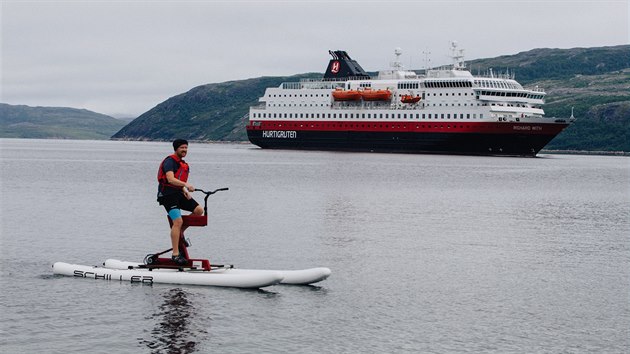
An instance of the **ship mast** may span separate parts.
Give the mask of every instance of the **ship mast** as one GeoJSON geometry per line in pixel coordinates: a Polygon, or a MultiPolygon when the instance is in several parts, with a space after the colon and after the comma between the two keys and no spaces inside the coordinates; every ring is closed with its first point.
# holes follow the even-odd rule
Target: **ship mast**
{"type": "Polygon", "coordinates": [[[451,57],[453,60],[453,70],[465,70],[464,53],[464,49],[458,49],[458,45],[457,41],[451,41],[451,57]]]}

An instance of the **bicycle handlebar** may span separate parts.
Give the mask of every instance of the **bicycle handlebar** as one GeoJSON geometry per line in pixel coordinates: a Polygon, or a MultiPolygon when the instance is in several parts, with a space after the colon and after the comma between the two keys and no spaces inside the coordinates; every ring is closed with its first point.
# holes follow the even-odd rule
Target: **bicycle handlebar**
{"type": "Polygon", "coordinates": [[[213,191],[209,191],[207,192],[201,189],[195,189],[195,191],[198,191],[203,193],[207,195],[208,196],[216,193],[220,191],[226,191],[230,189],[227,187],[223,187],[225,188],[220,188],[213,191]]]}

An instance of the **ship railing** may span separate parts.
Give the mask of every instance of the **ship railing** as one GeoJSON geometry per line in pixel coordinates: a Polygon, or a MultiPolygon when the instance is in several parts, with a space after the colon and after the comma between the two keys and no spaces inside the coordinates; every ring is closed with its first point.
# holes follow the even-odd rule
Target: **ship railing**
{"type": "Polygon", "coordinates": [[[390,104],[372,105],[349,105],[333,104],[330,109],[337,110],[355,110],[359,108],[363,110],[387,110],[406,111],[410,111],[424,109],[424,105],[420,104],[416,105],[406,105],[395,103],[390,104]]]}
{"type": "Polygon", "coordinates": [[[321,78],[304,78],[300,79],[300,82],[320,82],[324,81],[323,77],[319,77],[321,78]]]}
{"type": "Polygon", "coordinates": [[[324,81],[318,80],[320,81],[311,81],[289,82],[285,82],[281,84],[282,89],[327,89],[332,90],[338,87],[342,87],[344,86],[343,82],[330,82],[324,81]]]}
{"type": "Polygon", "coordinates": [[[377,77],[367,76],[348,76],[350,77],[338,78],[323,78],[322,81],[331,82],[344,82],[349,81],[368,80],[372,80],[376,78],[377,77]]]}

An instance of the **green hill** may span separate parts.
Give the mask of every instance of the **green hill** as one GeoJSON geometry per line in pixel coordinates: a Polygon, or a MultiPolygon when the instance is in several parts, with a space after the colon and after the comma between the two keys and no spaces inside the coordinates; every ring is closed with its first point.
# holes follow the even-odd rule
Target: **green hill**
{"type": "Polygon", "coordinates": [[[140,116],[113,136],[112,139],[136,140],[171,140],[178,136],[191,140],[209,140],[240,141],[247,140],[245,129],[249,107],[257,103],[267,87],[277,86],[286,81],[298,81],[302,78],[310,78],[321,77],[321,74],[305,74],[288,77],[265,77],[198,86],[185,93],[170,98],[140,116]]]}
{"type": "Polygon", "coordinates": [[[21,105],[12,105],[0,103],[0,138],[46,138],[69,139],[109,139],[111,135],[120,130],[127,123],[109,116],[82,109],[55,107],[32,107],[21,105]]]}
{"type": "MultiPolygon", "coordinates": [[[[569,117],[573,106],[577,121],[547,145],[547,149],[606,151],[630,151],[630,45],[609,47],[562,49],[537,49],[512,55],[471,61],[467,63],[473,74],[486,73],[491,67],[495,73],[508,70],[516,75],[516,79],[526,87],[538,86],[544,88],[547,94],[545,109],[548,116],[569,117]]],[[[278,86],[283,82],[298,81],[302,78],[318,78],[322,74],[304,74],[288,77],[264,77],[245,80],[203,85],[169,99],[142,115],[115,134],[112,139],[147,140],[170,140],[176,137],[182,137],[193,140],[212,140],[235,141],[247,140],[245,128],[249,106],[257,103],[267,87],[278,86]]]]}

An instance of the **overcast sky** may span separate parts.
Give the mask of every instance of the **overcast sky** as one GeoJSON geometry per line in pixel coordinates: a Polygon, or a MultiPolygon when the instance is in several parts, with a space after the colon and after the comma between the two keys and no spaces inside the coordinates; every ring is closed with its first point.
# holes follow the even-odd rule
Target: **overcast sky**
{"type": "Polygon", "coordinates": [[[83,108],[118,117],[136,117],[172,96],[185,92],[198,85],[263,76],[289,75],[307,72],[323,72],[329,60],[328,49],[344,49],[366,70],[375,71],[389,67],[396,46],[403,49],[402,63],[412,69],[423,68],[427,51],[432,65],[448,63],[449,42],[456,39],[469,59],[487,58],[540,48],[595,47],[628,44],[630,35],[629,1],[510,0],[362,1],[210,1],[9,1],[1,0],[1,81],[0,102],[36,106],[57,106],[83,108]]]}

